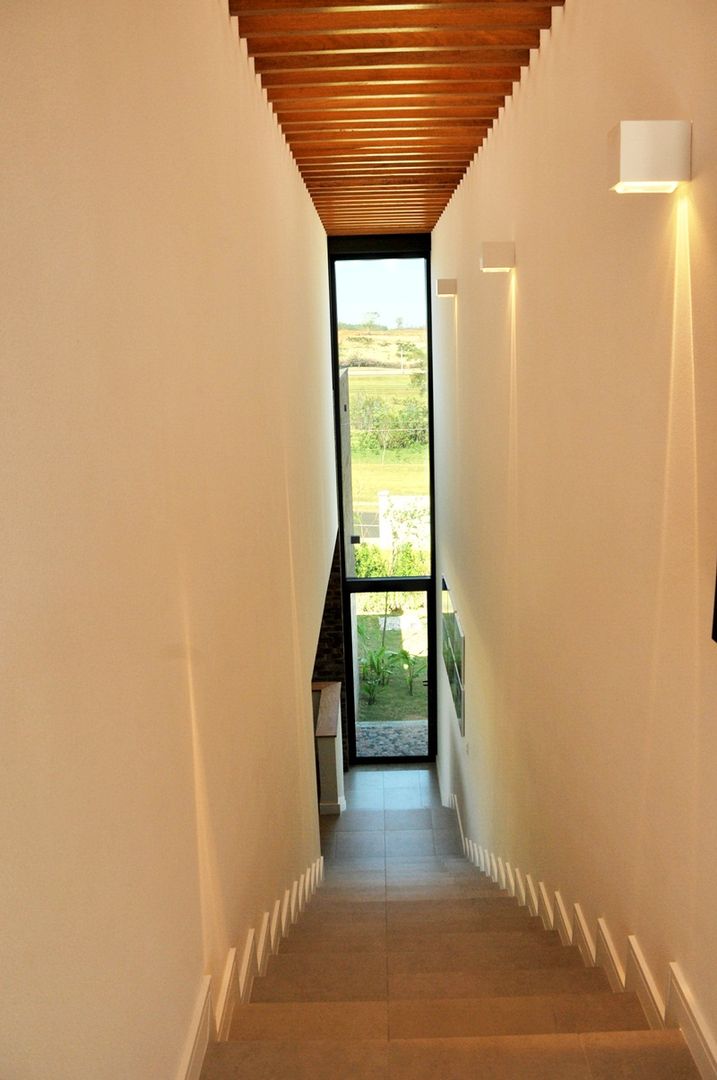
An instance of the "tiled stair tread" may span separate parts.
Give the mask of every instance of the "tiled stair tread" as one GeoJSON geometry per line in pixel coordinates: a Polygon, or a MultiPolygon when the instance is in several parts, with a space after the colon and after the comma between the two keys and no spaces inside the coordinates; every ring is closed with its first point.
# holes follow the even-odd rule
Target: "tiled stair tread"
{"type": "Polygon", "coordinates": [[[255,980],[252,992],[252,1002],[287,1001],[368,1001],[385,999],[387,995],[387,967],[385,954],[362,953],[280,954],[270,959],[267,976],[255,980]]]}
{"type": "Polygon", "coordinates": [[[389,1000],[389,1035],[390,1039],[471,1037],[493,1035],[556,1033],[645,1029],[647,1025],[639,1003],[633,994],[615,995],[608,991],[602,993],[447,999],[389,1000]]]}
{"type": "Polygon", "coordinates": [[[387,1080],[388,1043],[384,1040],[366,1040],[356,1041],[253,1041],[216,1043],[210,1046],[204,1064],[200,1080],[339,1080],[387,1080]]]}
{"type": "Polygon", "coordinates": [[[514,935],[505,934],[506,940],[498,947],[489,949],[485,947],[452,952],[437,950],[400,951],[387,953],[389,973],[398,973],[466,971],[535,967],[584,967],[578,948],[573,947],[557,947],[552,944],[543,944],[539,939],[533,944],[529,942],[512,945],[509,939],[514,935]]]}
{"type": "Polygon", "coordinates": [[[229,1040],[333,1040],[386,1039],[388,1035],[388,1003],[384,1001],[254,1003],[238,1006],[235,1010],[229,1040]]]}
{"type": "Polygon", "coordinates": [[[691,1056],[681,1032],[674,1029],[651,1031],[634,1031],[582,1034],[581,1039],[591,1071],[591,1080],[700,1080],[700,1074],[691,1056]]]}
{"type": "Polygon", "coordinates": [[[396,973],[389,974],[388,991],[390,999],[454,998],[503,997],[517,995],[606,992],[610,989],[607,977],[601,968],[566,967],[532,968],[523,969],[473,970],[464,972],[396,973]]]}
{"type": "Polygon", "coordinates": [[[460,932],[438,930],[437,926],[433,929],[398,931],[391,930],[387,932],[387,947],[389,952],[417,951],[439,951],[451,954],[456,952],[476,955],[491,954],[497,950],[501,951],[506,946],[513,948],[525,947],[562,949],[559,936],[538,931],[533,928],[509,928],[505,930],[471,930],[460,932]]]}
{"type": "MultiPolygon", "coordinates": [[[[410,947],[411,942],[420,941],[428,936],[425,920],[405,919],[376,914],[369,919],[347,919],[335,913],[331,919],[304,921],[292,928],[288,937],[282,944],[282,951],[293,951],[310,947],[324,948],[333,941],[341,948],[356,946],[360,948],[364,938],[369,940],[380,936],[391,947],[410,947]]],[[[500,933],[540,935],[543,929],[541,921],[537,918],[498,914],[494,915],[479,915],[440,920],[441,932],[445,935],[458,936],[462,935],[500,933]]]]}
{"type": "Polygon", "coordinates": [[[680,1032],[670,1031],[631,1032],[483,1037],[485,1038],[401,1040],[388,1042],[388,1077],[393,1080],[467,1080],[478,1076],[482,1080],[700,1080],[680,1032]]]}
{"type": "Polygon", "coordinates": [[[546,940],[540,927],[534,924],[526,926],[518,920],[508,920],[506,924],[444,931],[435,933],[411,926],[404,928],[378,924],[361,926],[299,928],[292,931],[282,945],[282,953],[309,952],[334,952],[413,951],[421,949],[456,951],[501,947],[507,934],[511,943],[545,944],[546,940]]]}
{"type": "Polygon", "coordinates": [[[578,1080],[699,1080],[699,1075],[679,1031],[642,1031],[636,1032],[481,1037],[448,1039],[380,1040],[255,1041],[216,1043],[208,1048],[201,1080],[337,1080],[442,1080],[578,1080]]]}

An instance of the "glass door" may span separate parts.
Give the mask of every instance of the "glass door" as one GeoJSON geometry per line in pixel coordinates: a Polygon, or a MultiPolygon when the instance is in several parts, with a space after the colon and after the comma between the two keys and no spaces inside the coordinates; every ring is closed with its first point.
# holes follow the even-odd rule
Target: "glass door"
{"type": "Polygon", "coordinates": [[[433,577],[430,328],[428,304],[428,238],[419,237],[415,252],[405,250],[406,237],[378,239],[373,251],[352,252],[352,241],[367,245],[366,238],[330,239],[335,393],[342,530],[346,640],[353,683],[348,721],[351,758],[356,761],[389,760],[433,760],[435,751],[433,628],[435,624],[433,577]]]}

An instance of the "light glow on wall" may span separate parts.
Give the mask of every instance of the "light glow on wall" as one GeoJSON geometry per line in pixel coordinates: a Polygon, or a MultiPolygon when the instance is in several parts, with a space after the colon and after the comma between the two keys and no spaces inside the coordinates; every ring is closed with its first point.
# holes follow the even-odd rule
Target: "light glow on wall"
{"type": "Polygon", "coordinates": [[[637,194],[662,193],[666,194],[673,193],[679,186],[679,181],[625,181],[616,184],[612,189],[617,193],[622,194],[637,194]]]}

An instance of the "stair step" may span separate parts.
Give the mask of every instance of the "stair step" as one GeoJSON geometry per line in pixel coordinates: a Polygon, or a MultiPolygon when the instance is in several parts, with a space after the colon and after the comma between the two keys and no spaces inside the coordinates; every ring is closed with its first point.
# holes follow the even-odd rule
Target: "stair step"
{"type": "Polygon", "coordinates": [[[491,922],[488,916],[483,924],[458,924],[458,929],[442,924],[441,934],[431,933],[409,924],[409,928],[392,926],[388,928],[379,922],[361,926],[348,922],[343,925],[326,928],[316,924],[310,927],[300,925],[292,929],[288,937],[281,945],[281,953],[334,952],[381,952],[414,951],[422,948],[455,950],[489,948],[504,942],[504,935],[508,934],[512,943],[540,941],[559,945],[559,940],[547,936],[539,920],[498,919],[491,922]]]}
{"type": "Polygon", "coordinates": [[[229,1037],[230,1041],[281,1040],[311,1041],[323,1039],[334,1040],[386,1039],[388,1035],[388,1007],[385,1001],[259,1003],[238,1006],[235,1011],[229,1037]]]}
{"type": "Polygon", "coordinates": [[[421,930],[395,931],[388,932],[387,942],[390,953],[444,953],[448,956],[469,955],[477,959],[497,953],[502,953],[503,949],[536,948],[559,949],[563,947],[557,934],[549,931],[518,928],[514,930],[472,930],[460,932],[421,930]]]}
{"type": "Polygon", "coordinates": [[[591,1080],[612,1080],[623,1077],[633,1080],[700,1080],[700,1074],[692,1058],[681,1032],[675,1029],[583,1034],[581,1038],[591,1070],[591,1080]]]}
{"type": "Polygon", "coordinates": [[[351,953],[386,952],[387,946],[386,930],[385,925],[359,927],[348,925],[342,927],[301,929],[291,932],[288,938],[281,943],[281,954],[302,953],[342,952],[351,953]]]}
{"type": "Polygon", "coordinates": [[[688,1080],[700,1080],[680,1031],[654,1031],[508,1036],[446,1039],[382,1040],[253,1041],[214,1043],[208,1048],[201,1080],[288,1080],[334,1080],[338,1077],[362,1080],[473,1080],[477,1077],[493,1080],[688,1080]]]}
{"type": "Polygon", "coordinates": [[[653,1031],[488,1037],[471,1039],[429,1039],[391,1041],[388,1048],[388,1077],[393,1080],[472,1080],[475,1076],[492,1080],[700,1080],[680,1031],[653,1031]]]}
{"type": "MultiPolygon", "coordinates": [[[[523,943],[516,945],[507,940],[497,949],[477,948],[464,951],[405,951],[388,953],[388,966],[390,974],[401,973],[475,972],[479,971],[552,967],[579,968],[585,967],[577,947],[557,947],[552,944],[544,944],[539,937],[535,944],[523,943]]],[[[506,933],[505,938],[509,939],[514,936],[506,933]]]]}
{"type": "Polygon", "coordinates": [[[554,968],[457,971],[446,973],[435,972],[414,974],[392,973],[389,977],[389,999],[396,999],[501,997],[543,994],[606,992],[610,990],[608,979],[601,968],[563,967],[554,968]]]}
{"type": "Polygon", "coordinates": [[[343,1077],[352,1080],[388,1080],[388,1043],[384,1040],[287,1042],[275,1041],[254,1041],[214,1043],[208,1049],[200,1080],[336,1080],[343,1077]]]}
{"type": "Polygon", "coordinates": [[[493,1035],[516,1035],[647,1029],[647,1023],[635,994],[613,994],[609,991],[600,993],[541,995],[501,997],[389,1000],[389,1038],[395,1039],[475,1037],[493,1035]]]}
{"type": "Polygon", "coordinates": [[[447,919],[461,919],[492,915],[510,916],[521,919],[530,918],[526,910],[520,907],[515,898],[500,896],[458,899],[451,901],[394,901],[386,910],[387,918],[389,922],[402,920],[424,925],[447,919]]]}
{"type": "Polygon", "coordinates": [[[319,1001],[337,1002],[346,1001],[368,1001],[385,1000],[387,996],[387,971],[386,954],[348,954],[342,953],[302,954],[281,953],[270,958],[267,974],[253,983],[252,1002],[319,1001]]]}

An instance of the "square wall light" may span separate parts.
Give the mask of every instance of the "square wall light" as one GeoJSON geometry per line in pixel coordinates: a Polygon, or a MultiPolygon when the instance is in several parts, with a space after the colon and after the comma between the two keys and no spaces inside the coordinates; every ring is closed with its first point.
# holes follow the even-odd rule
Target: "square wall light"
{"type": "Polygon", "coordinates": [[[515,243],[506,241],[500,242],[482,242],[481,247],[480,267],[483,272],[496,273],[506,273],[515,267],[515,243]]]}
{"type": "Polygon", "coordinates": [[[440,297],[453,297],[457,295],[457,279],[436,279],[436,295],[440,297]]]}
{"type": "Polygon", "coordinates": [[[619,193],[669,193],[674,191],[680,183],[691,178],[691,125],[690,121],[674,120],[652,121],[622,121],[611,130],[608,137],[609,151],[609,182],[611,189],[619,193]]]}

